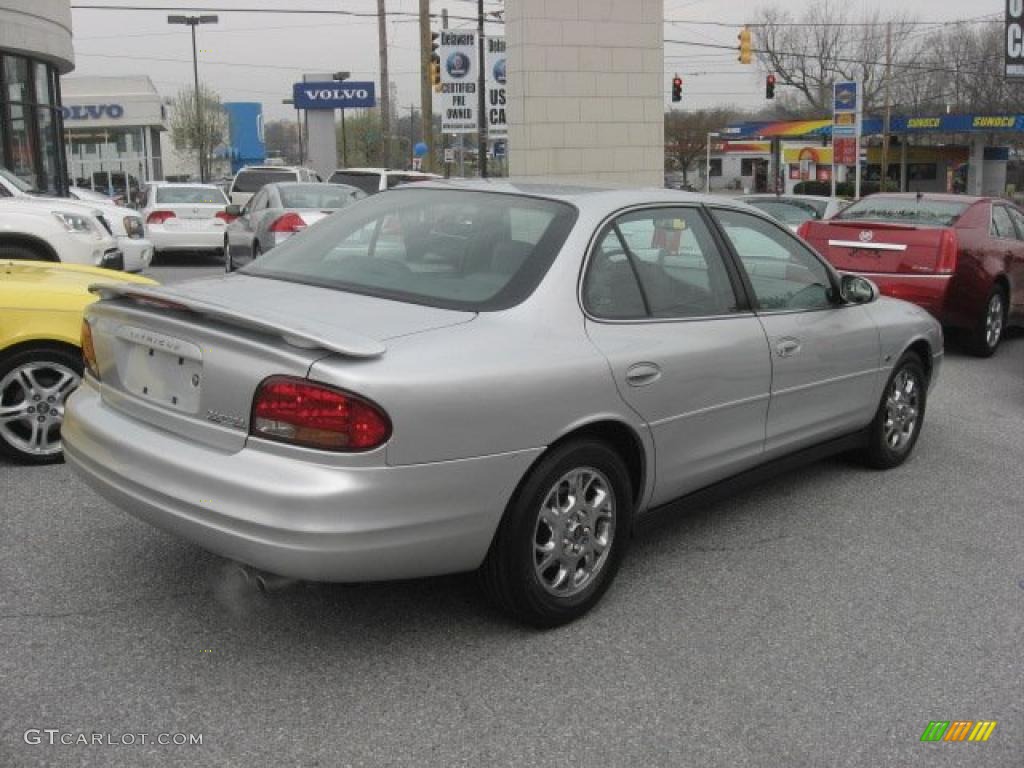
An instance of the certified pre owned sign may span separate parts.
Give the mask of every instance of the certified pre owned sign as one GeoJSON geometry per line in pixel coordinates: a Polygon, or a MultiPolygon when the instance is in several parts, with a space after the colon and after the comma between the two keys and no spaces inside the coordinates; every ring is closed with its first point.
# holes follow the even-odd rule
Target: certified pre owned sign
{"type": "Polygon", "coordinates": [[[1006,77],[1024,77],[1024,0],[1006,0],[1006,13],[1005,32],[1006,40],[1005,71],[1006,77]]]}

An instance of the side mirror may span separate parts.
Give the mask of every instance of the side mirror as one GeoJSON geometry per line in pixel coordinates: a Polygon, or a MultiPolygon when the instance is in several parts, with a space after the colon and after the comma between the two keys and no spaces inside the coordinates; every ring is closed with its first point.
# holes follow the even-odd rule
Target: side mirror
{"type": "Polygon", "coordinates": [[[879,290],[873,282],[859,275],[844,274],[841,279],[841,294],[844,301],[853,304],[864,304],[871,303],[879,297],[879,290]]]}
{"type": "Polygon", "coordinates": [[[243,215],[242,207],[238,205],[232,204],[225,207],[225,213],[231,216],[235,217],[239,217],[243,215]]]}

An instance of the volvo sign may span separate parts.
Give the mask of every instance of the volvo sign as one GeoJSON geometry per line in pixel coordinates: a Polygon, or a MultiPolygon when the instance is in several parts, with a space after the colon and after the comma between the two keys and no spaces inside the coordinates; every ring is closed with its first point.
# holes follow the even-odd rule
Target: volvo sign
{"type": "Polygon", "coordinates": [[[293,84],[293,101],[296,109],[319,110],[328,110],[358,108],[367,108],[375,106],[375,82],[328,81],[326,82],[303,82],[293,84]]]}

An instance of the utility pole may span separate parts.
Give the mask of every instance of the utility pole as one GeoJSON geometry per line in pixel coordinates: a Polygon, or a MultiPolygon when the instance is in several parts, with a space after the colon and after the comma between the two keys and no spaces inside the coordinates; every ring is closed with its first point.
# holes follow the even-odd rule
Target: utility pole
{"type": "Polygon", "coordinates": [[[212,24],[218,22],[218,15],[187,16],[181,15],[171,15],[167,17],[168,24],[177,24],[188,25],[191,30],[195,92],[195,102],[198,143],[200,181],[205,183],[208,175],[208,158],[206,146],[206,127],[203,121],[202,102],[198,74],[196,38],[196,27],[200,24],[212,24]]]}
{"type": "Polygon", "coordinates": [[[378,31],[380,68],[381,72],[380,105],[382,141],[382,165],[386,168],[391,167],[390,148],[390,83],[388,67],[386,16],[385,0],[377,0],[378,12],[378,31]]]}
{"type": "Polygon", "coordinates": [[[430,0],[419,0],[420,45],[421,51],[421,132],[428,149],[425,159],[424,170],[429,171],[434,171],[434,153],[432,117],[433,113],[432,99],[431,64],[431,48],[432,42],[430,22],[430,0]]]}
{"type": "Polygon", "coordinates": [[[488,142],[487,133],[486,100],[485,87],[486,83],[484,29],[484,5],[483,0],[478,0],[478,119],[478,165],[480,178],[485,178],[487,174],[487,152],[488,142]]]}
{"type": "Polygon", "coordinates": [[[886,25],[886,60],[885,83],[885,106],[882,148],[882,156],[879,191],[886,191],[890,137],[891,105],[891,76],[892,54],[892,41],[891,37],[892,25],[889,21],[886,25]]]}

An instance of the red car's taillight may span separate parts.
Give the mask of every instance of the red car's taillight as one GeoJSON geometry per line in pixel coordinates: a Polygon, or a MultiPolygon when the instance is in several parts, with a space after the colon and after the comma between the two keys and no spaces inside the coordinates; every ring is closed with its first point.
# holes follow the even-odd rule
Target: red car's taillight
{"type": "Polygon", "coordinates": [[[164,210],[155,210],[150,213],[146,219],[147,224],[161,224],[177,215],[172,211],[164,210]]]}
{"type": "Polygon", "coordinates": [[[391,437],[391,423],[384,411],[374,404],[356,395],[302,379],[280,376],[275,376],[263,381],[256,392],[253,403],[250,433],[255,436],[308,447],[347,452],[369,451],[382,445],[391,437]]]}
{"type": "Polygon", "coordinates": [[[227,223],[234,221],[237,217],[230,214],[225,211],[219,211],[215,213],[215,217],[227,223]]]}
{"type": "Polygon", "coordinates": [[[800,224],[796,232],[797,235],[803,239],[806,239],[811,225],[810,221],[806,220],[800,224]]]}
{"type": "Polygon", "coordinates": [[[269,227],[269,231],[277,233],[294,233],[304,230],[307,226],[304,220],[297,214],[293,212],[288,212],[277,218],[269,227]]]}
{"type": "Polygon", "coordinates": [[[81,328],[81,346],[85,368],[92,376],[98,380],[100,379],[94,344],[91,330],[91,326],[87,320],[83,318],[81,328]]]}
{"type": "Polygon", "coordinates": [[[936,266],[936,272],[943,274],[951,274],[956,271],[958,251],[958,240],[954,230],[948,229],[942,232],[940,240],[939,253],[936,266]]]}

